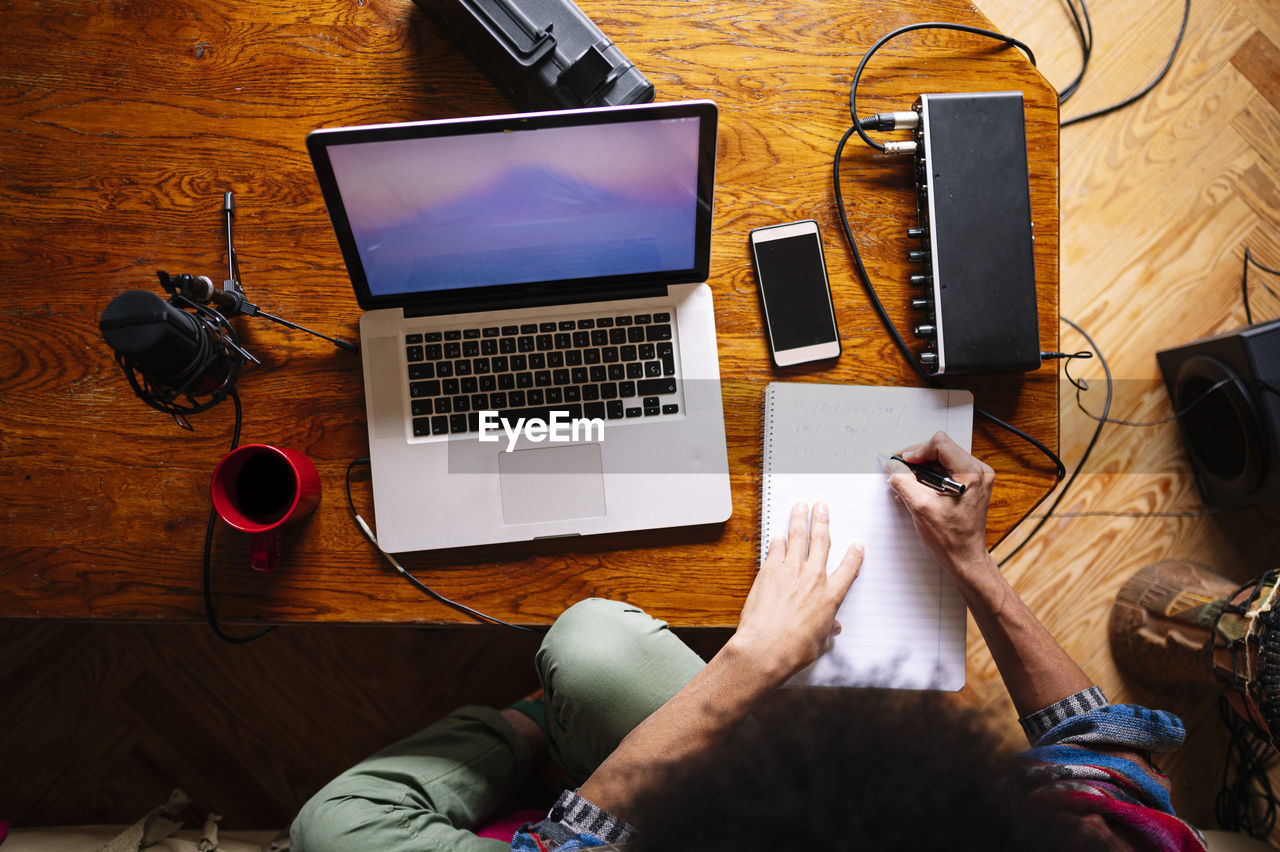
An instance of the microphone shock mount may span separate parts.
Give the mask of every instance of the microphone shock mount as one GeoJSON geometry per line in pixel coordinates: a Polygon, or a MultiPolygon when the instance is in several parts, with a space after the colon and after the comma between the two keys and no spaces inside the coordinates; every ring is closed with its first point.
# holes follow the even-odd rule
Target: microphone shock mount
{"type": "Polygon", "coordinates": [[[234,247],[232,225],[235,207],[233,193],[225,191],[223,209],[227,242],[227,278],[219,288],[210,278],[185,273],[171,276],[165,271],[156,272],[162,287],[168,295],[167,303],[177,310],[165,309],[164,301],[154,296],[148,301],[146,290],[123,294],[110,304],[99,325],[137,397],[151,407],[169,414],[182,429],[193,430],[187,417],[211,408],[233,392],[245,362],[262,363],[241,345],[229,319],[238,316],[254,316],[319,337],[349,352],[359,352],[357,344],[331,337],[267,312],[247,300],[240,282],[238,257],[234,247]],[[181,340],[180,345],[150,353],[152,357],[123,352],[111,341],[111,332],[137,320],[142,313],[181,340]],[[158,366],[171,352],[191,351],[191,357],[175,368],[170,363],[158,366]]]}

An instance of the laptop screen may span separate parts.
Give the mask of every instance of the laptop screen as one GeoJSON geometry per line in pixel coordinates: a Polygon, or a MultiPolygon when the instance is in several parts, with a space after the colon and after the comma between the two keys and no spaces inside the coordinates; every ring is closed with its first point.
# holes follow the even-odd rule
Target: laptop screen
{"type": "Polygon", "coordinates": [[[716,111],[707,101],[318,131],[307,139],[353,282],[364,307],[404,304],[436,297],[509,293],[530,285],[607,287],[610,283],[691,281],[706,278],[716,111]]]}

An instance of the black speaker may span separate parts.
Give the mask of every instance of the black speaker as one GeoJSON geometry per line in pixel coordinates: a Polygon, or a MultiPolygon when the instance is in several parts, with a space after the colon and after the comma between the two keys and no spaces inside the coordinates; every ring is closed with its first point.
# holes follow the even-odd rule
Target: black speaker
{"type": "Polygon", "coordinates": [[[1250,326],[1156,353],[1174,411],[1181,413],[1178,423],[1205,503],[1210,506],[1280,505],[1280,319],[1250,326]]]}

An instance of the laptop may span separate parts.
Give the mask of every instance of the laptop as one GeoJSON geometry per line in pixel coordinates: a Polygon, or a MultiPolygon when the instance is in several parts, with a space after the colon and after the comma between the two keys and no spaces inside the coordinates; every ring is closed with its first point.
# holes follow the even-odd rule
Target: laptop
{"type": "Polygon", "coordinates": [[[711,101],[694,101],[316,130],[306,142],[362,313],[360,328],[377,534],[383,550],[400,552],[718,522],[732,513],[709,267],[718,109],[711,101]]]}

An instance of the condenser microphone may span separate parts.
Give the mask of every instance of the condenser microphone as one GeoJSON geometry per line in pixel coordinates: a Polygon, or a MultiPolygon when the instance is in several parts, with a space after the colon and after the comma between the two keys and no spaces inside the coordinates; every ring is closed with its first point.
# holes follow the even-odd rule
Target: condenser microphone
{"type": "MultiPolygon", "coordinates": [[[[207,331],[194,315],[175,307],[156,294],[148,291],[134,290],[115,297],[106,308],[99,323],[99,327],[107,344],[118,356],[128,359],[142,373],[155,381],[178,382],[189,376],[202,365],[210,345],[207,331]]],[[[215,375],[209,379],[217,383],[222,377],[215,375]]]]}
{"type": "Polygon", "coordinates": [[[207,311],[216,320],[207,318],[198,310],[194,313],[182,310],[152,292],[136,290],[124,293],[113,299],[104,311],[99,326],[105,341],[112,350],[138,396],[150,406],[174,415],[181,425],[185,422],[181,415],[202,411],[221,401],[231,389],[244,361],[244,353],[218,322],[225,323],[215,312],[207,311]]]}

